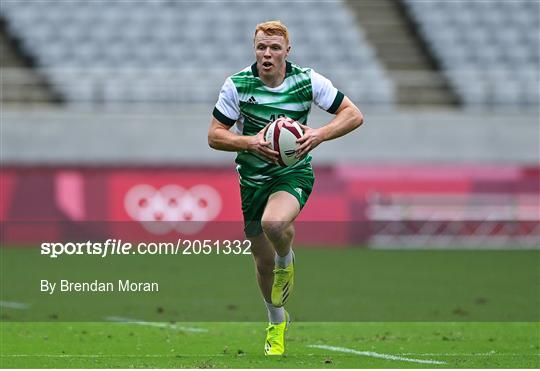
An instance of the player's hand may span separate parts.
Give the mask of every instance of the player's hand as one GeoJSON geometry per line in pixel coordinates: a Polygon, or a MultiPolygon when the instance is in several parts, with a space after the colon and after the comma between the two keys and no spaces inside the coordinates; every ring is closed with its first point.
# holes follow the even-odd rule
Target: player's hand
{"type": "Polygon", "coordinates": [[[265,140],[264,135],[267,128],[270,124],[269,124],[256,135],[251,137],[248,143],[248,150],[256,153],[263,156],[268,159],[274,163],[278,164],[278,159],[279,153],[270,148],[271,143],[265,140]]]}
{"type": "Polygon", "coordinates": [[[304,131],[304,135],[297,140],[296,142],[300,144],[296,151],[295,158],[302,158],[306,157],[308,153],[319,145],[323,140],[322,133],[319,129],[310,127],[305,125],[299,124],[303,131],[304,131]]]}

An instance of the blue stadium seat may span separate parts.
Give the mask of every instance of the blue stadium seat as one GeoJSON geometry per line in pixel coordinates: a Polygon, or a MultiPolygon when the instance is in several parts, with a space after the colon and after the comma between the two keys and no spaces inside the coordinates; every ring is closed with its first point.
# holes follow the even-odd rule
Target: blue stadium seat
{"type": "Polygon", "coordinates": [[[289,26],[292,36],[293,50],[291,60],[300,64],[311,66],[330,76],[346,71],[377,71],[358,75],[361,81],[341,77],[334,83],[360,104],[368,99],[387,104],[395,103],[395,88],[372,48],[342,1],[326,1],[315,4],[301,1],[289,2],[285,8],[280,2],[258,2],[256,7],[234,1],[206,1],[172,2],[164,0],[141,1],[133,0],[112,1],[98,0],[89,1],[65,0],[3,0],[2,12],[10,31],[20,39],[26,52],[34,56],[38,64],[70,102],[82,102],[86,99],[102,101],[110,98],[112,102],[153,100],[157,99],[166,102],[215,101],[220,85],[226,76],[253,62],[252,45],[253,31],[256,24],[269,19],[280,19],[289,26]],[[170,81],[175,81],[177,87],[185,80],[189,81],[194,69],[205,72],[189,94],[183,94],[172,88],[170,81]],[[71,67],[76,68],[59,82],[54,70],[71,67]],[[147,74],[147,70],[175,71],[173,75],[147,74]],[[118,76],[126,69],[137,69],[140,75],[118,76]],[[112,70],[105,78],[92,72],[99,69],[112,70]],[[217,79],[208,77],[208,69],[216,71],[217,79]],[[144,76],[145,84],[139,83],[144,76]]]}
{"type": "Polygon", "coordinates": [[[540,5],[538,1],[523,0],[501,1],[487,1],[475,0],[467,1],[403,0],[433,54],[439,62],[459,96],[467,105],[509,105],[522,106],[527,105],[538,106],[538,87],[540,83],[537,72],[539,64],[540,28],[540,5]]]}

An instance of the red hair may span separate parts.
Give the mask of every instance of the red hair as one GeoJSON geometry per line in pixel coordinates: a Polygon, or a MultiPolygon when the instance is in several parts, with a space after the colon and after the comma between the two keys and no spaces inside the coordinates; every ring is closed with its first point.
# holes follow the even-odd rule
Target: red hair
{"type": "Polygon", "coordinates": [[[272,20],[274,21],[269,21],[258,24],[255,29],[254,38],[257,34],[260,31],[269,36],[275,36],[273,35],[283,36],[287,45],[289,45],[289,33],[287,28],[281,21],[277,20],[272,20]]]}

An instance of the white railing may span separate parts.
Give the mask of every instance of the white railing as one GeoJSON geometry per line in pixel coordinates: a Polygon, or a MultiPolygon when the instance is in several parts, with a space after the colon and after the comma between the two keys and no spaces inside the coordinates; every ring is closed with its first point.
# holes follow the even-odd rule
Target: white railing
{"type": "Polygon", "coordinates": [[[527,193],[529,194],[476,194],[454,195],[393,195],[382,197],[371,197],[368,201],[367,217],[371,222],[371,233],[370,244],[377,248],[394,247],[408,248],[429,247],[446,247],[525,248],[540,248],[540,195],[527,193]]]}

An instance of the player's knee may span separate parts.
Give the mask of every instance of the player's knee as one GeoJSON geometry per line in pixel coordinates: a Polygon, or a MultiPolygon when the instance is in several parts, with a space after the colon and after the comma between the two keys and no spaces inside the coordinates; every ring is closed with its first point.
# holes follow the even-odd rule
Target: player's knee
{"type": "Polygon", "coordinates": [[[265,220],[263,219],[261,223],[262,228],[264,232],[269,239],[274,241],[283,238],[284,233],[286,233],[287,229],[291,222],[287,221],[265,220]]]}

